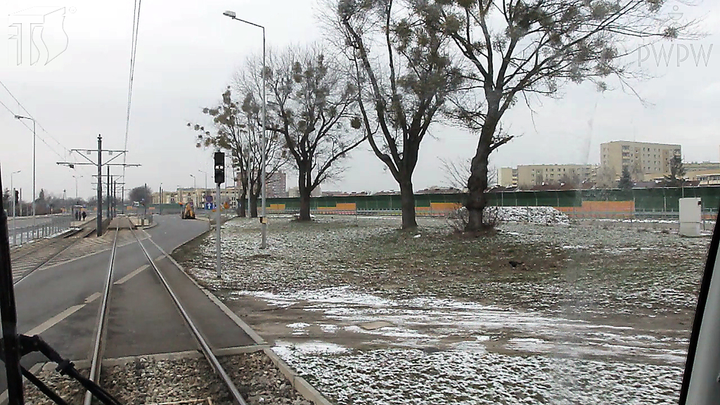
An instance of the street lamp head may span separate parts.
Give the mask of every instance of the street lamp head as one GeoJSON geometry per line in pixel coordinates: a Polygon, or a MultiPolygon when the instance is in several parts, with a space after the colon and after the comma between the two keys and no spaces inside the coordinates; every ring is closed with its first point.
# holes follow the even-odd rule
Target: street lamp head
{"type": "Polygon", "coordinates": [[[20,115],[17,115],[16,113],[15,118],[20,120],[21,119],[25,119],[32,120],[32,118],[20,115]]]}
{"type": "Polygon", "coordinates": [[[223,13],[223,15],[227,16],[231,18],[236,18],[236,13],[233,11],[228,10],[223,13]]]}

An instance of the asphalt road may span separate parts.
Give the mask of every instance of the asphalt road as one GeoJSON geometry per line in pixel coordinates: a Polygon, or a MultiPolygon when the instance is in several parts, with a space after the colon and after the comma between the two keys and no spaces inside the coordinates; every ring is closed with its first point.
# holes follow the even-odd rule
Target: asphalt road
{"type": "MultiPolygon", "coordinates": [[[[18,332],[29,335],[38,334],[64,357],[75,360],[88,359],[109,262],[110,251],[106,249],[74,260],[36,271],[15,285],[18,319],[18,332]]],[[[156,353],[160,350],[167,351],[194,350],[196,346],[181,320],[169,297],[158,292],[159,282],[154,274],[147,270],[147,261],[136,242],[119,248],[116,254],[113,291],[108,322],[109,336],[117,336],[116,342],[108,343],[107,358],[123,355],[156,353]]],[[[153,218],[159,225],[146,231],[151,238],[168,253],[208,230],[208,222],[200,220],[182,220],[177,216],[157,216],[153,218]]],[[[27,368],[44,359],[40,354],[32,354],[23,357],[23,363],[27,368]]],[[[151,256],[156,259],[162,255],[147,239],[144,244],[151,256]]],[[[0,375],[0,394],[6,390],[5,371],[3,366],[0,375]]],[[[157,261],[161,268],[168,259],[157,261]]]]}

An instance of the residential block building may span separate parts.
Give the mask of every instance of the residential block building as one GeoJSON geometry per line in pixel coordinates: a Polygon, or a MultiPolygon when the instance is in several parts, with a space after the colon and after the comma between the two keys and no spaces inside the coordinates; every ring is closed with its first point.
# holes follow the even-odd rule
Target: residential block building
{"type": "Polygon", "coordinates": [[[517,187],[518,183],[518,179],[517,177],[518,173],[517,168],[507,167],[503,167],[498,170],[498,184],[503,187],[517,187]]]}
{"type": "Polygon", "coordinates": [[[267,198],[283,198],[288,196],[287,187],[287,175],[283,170],[279,170],[272,174],[268,179],[266,187],[267,198]]]}
{"type": "Polygon", "coordinates": [[[681,156],[681,146],[677,144],[665,144],[641,142],[621,141],[614,141],[601,144],[601,167],[611,173],[616,177],[620,176],[626,166],[635,180],[643,180],[649,174],[670,173],[670,160],[675,156],[681,156]]]}
{"type": "Polygon", "coordinates": [[[518,165],[517,168],[501,168],[499,171],[499,185],[506,187],[511,187],[516,186],[521,189],[531,188],[538,185],[547,184],[578,183],[578,185],[584,181],[594,181],[597,171],[597,165],[559,164],[545,164],[541,165],[518,165]]]}

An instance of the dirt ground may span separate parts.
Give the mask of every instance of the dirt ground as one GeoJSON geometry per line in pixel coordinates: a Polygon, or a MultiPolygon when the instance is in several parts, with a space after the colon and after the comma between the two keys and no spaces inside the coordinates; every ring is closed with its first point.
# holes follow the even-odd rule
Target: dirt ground
{"type": "MultiPolygon", "coordinates": [[[[676,392],[688,341],[700,279],[710,238],[681,238],[668,227],[583,224],[559,225],[502,224],[495,234],[473,239],[453,233],[446,220],[422,218],[418,232],[400,232],[398,218],[320,217],[313,223],[299,223],[287,218],[273,218],[269,228],[269,249],[259,250],[259,226],[255,221],[238,219],[223,225],[224,276],[217,280],[214,267],[214,236],[210,234],[175,254],[198,280],[218,295],[276,349],[279,354],[339,403],[405,403],[380,399],[389,394],[415,401],[402,384],[365,393],[356,378],[381,381],[377,372],[366,375],[355,369],[344,374],[339,366],[370,355],[387,366],[403,356],[458,356],[463,366],[482,353],[484,364],[493,364],[486,356],[496,356],[501,367],[514,367],[520,362],[570,361],[568,375],[574,375],[589,362],[601,362],[600,369],[608,368],[607,385],[612,386],[623,372],[642,377],[625,377],[622,383],[637,384],[634,378],[650,379],[656,387],[648,396],[666,390],[669,404],[676,392]],[[401,350],[389,359],[384,354],[389,350],[401,350]]],[[[544,391],[534,403],[561,403],[580,399],[575,393],[557,397],[558,387],[544,391]]],[[[457,403],[463,395],[473,398],[478,395],[473,389],[439,403],[457,403]]],[[[528,394],[524,388],[518,393],[503,393],[519,400],[528,394]]],[[[608,403],[627,398],[613,394],[608,403]]],[[[590,387],[587,395],[603,397],[590,387]]],[[[477,403],[494,403],[498,396],[477,403]]],[[[439,368],[448,361],[437,358],[439,368]]]]}

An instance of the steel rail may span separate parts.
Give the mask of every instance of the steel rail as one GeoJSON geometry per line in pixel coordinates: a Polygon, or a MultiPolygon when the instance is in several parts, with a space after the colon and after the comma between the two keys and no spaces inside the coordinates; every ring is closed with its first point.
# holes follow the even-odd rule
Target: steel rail
{"type": "Polygon", "coordinates": [[[212,351],[206,340],[191,319],[189,315],[159,269],[136,233],[131,228],[131,231],[144,253],[148,261],[168,293],[171,297],[175,305],[199,344],[202,350],[204,355],[226,385],[237,404],[242,405],[246,404],[237,388],[212,351]]]}
{"type": "MultiPolygon", "coordinates": [[[[113,273],[117,244],[117,239],[119,232],[119,224],[117,225],[110,256],[105,286],[99,314],[98,325],[94,341],[89,379],[97,384],[99,381],[101,365],[103,336],[105,327],[113,278],[113,273]]],[[[84,399],[84,405],[91,405],[93,396],[90,391],[86,391],[84,399]]]]}

